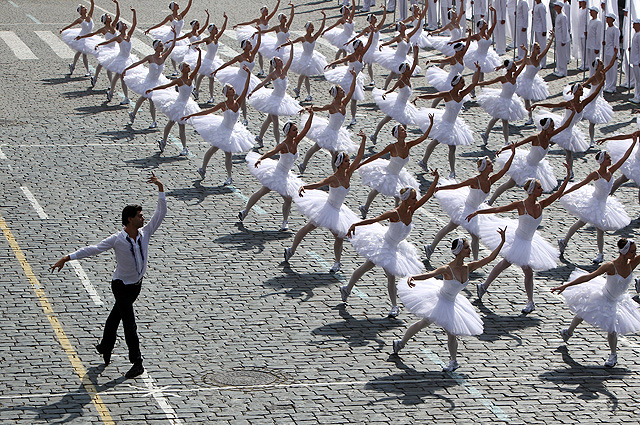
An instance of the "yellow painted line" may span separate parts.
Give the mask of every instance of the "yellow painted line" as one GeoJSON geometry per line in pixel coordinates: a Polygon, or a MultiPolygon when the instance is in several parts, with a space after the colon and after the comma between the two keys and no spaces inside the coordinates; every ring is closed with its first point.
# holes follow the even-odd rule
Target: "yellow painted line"
{"type": "Polygon", "coordinates": [[[22,267],[25,274],[32,285],[35,292],[40,302],[41,306],[55,333],[61,346],[62,346],[87,393],[90,395],[93,403],[104,424],[109,425],[116,425],[97,391],[87,374],[87,372],[74,348],[73,348],[53,310],[51,305],[40,283],[34,273],[25,256],[10,230],[1,214],[0,215],[0,226],[16,258],[22,267]]]}

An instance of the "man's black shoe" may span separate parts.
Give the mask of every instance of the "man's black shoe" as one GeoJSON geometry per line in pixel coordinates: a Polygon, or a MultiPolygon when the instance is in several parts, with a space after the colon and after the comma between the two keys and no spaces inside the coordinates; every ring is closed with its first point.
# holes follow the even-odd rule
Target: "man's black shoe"
{"type": "Polygon", "coordinates": [[[144,372],[144,368],[141,361],[140,363],[135,363],[125,375],[126,378],[132,378],[136,377],[140,375],[144,372]]]}
{"type": "Polygon", "coordinates": [[[111,356],[111,352],[109,351],[105,351],[101,348],[99,344],[95,346],[98,353],[102,354],[105,366],[108,366],[110,363],[111,356]]]}

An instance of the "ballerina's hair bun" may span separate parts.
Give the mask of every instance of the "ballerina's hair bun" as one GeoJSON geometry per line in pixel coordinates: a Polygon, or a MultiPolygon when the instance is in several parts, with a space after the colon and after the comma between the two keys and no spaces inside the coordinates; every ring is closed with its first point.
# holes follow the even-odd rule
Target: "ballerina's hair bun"
{"type": "Polygon", "coordinates": [[[368,20],[366,21],[370,23],[374,20],[372,19],[375,19],[375,15],[371,13],[369,15],[368,13],[366,20],[368,20]]]}
{"type": "Polygon", "coordinates": [[[212,32],[215,27],[216,29],[216,25],[212,23],[213,24],[209,24],[208,28],[207,26],[207,30],[210,34],[212,32]]]}
{"type": "Polygon", "coordinates": [[[484,19],[480,19],[477,23],[477,25],[476,23],[478,29],[481,29],[485,24],[486,26],[486,21],[484,19]]]}
{"type": "Polygon", "coordinates": [[[452,241],[451,251],[454,255],[458,255],[462,250],[464,247],[464,243],[465,239],[463,238],[457,238],[452,241]]]}
{"type": "Polygon", "coordinates": [[[532,194],[536,186],[536,183],[539,182],[538,179],[532,178],[528,178],[523,187],[527,193],[528,195],[532,194]]]}
{"type": "Polygon", "coordinates": [[[459,43],[455,43],[453,46],[454,51],[458,52],[463,50],[465,45],[463,43],[457,42],[459,43]]]}
{"type": "Polygon", "coordinates": [[[264,5],[260,8],[260,12],[263,13],[268,12],[268,7],[265,5],[264,5]]]}
{"type": "Polygon", "coordinates": [[[286,136],[288,134],[293,124],[293,122],[291,121],[289,121],[285,123],[283,127],[283,132],[286,136]]]}
{"type": "Polygon", "coordinates": [[[228,83],[227,83],[223,86],[222,91],[223,95],[227,96],[228,91],[230,88],[233,89],[233,86],[228,83]]]}
{"type": "Polygon", "coordinates": [[[277,20],[280,21],[283,19],[281,18],[286,18],[286,15],[283,13],[279,13],[277,17],[277,20]]]}
{"type": "Polygon", "coordinates": [[[111,16],[107,13],[106,13],[102,15],[101,16],[100,20],[102,24],[105,24],[108,17],[109,17],[111,16]]]}
{"type": "Polygon", "coordinates": [[[571,87],[571,93],[574,94],[576,93],[581,86],[580,83],[574,83],[571,87]]]}
{"type": "Polygon", "coordinates": [[[158,39],[156,39],[152,42],[152,46],[155,50],[159,44],[163,42],[162,41],[158,39]]]}
{"type": "Polygon", "coordinates": [[[340,8],[340,13],[343,14],[347,11],[348,11],[348,9],[346,5],[342,5],[340,8]]]}
{"type": "Polygon", "coordinates": [[[338,87],[337,85],[333,85],[330,89],[329,91],[330,95],[334,98],[336,98],[338,93],[338,87]]]}
{"type": "Polygon", "coordinates": [[[504,60],[503,64],[506,70],[508,71],[512,69],[514,65],[514,63],[512,60],[508,59],[504,60]]]}
{"type": "Polygon", "coordinates": [[[343,162],[345,157],[345,153],[344,152],[340,152],[336,157],[334,164],[337,169],[343,162]]]}
{"type": "Polygon", "coordinates": [[[120,21],[118,21],[116,25],[116,29],[117,31],[121,31],[124,25],[124,22],[120,21]]]}
{"type": "Polygon", "coordinates": [[[400,190],[400,197],[399,197],[401,201],[405,201],[410,197],[412,192],[415,193],[415,189],[414,189],[410,187],[406,187],[400,190]]]}
{"type": "Polygon", "coordinates": [[[355,49],[362,45],[363,44],[361,40],[359,39],[357,39],[353,41],[352,45],[354,49],[355,49]]]}
{"type": "Polygon", "coordinates": [[[597,154],[596,152],[595,158],[598,163],[601,164],[603,163],[606,157],[607,151],[605,150],[600,150],[597,154]]]}
{"type": "Polygon", "coordinates": [[[196,19],[195,19],[191,21],[190,24],[190,26],[193,28],[197,23],[199,26],[199,21],[196,19]]]}
{"type": "Polygon", "coordinates": [[[399,133],[399,129],[404,126],[401,124],[396,124],[392,129],[392,135],[394,138],[398,138],[399,133]]]}
{"type": "Polygon", "coordinates": [[[450,21],[452,18],[452,16],[455,12],[451,9],[449,9],[447,13],[447,16],[450,21]]]}
{"type": "Polygon", "coordinates": [[[79,13],[81,13],[81,11],[84,6],[80,4],[79,6],[78,4],[77,11],[79,13]]]}
{"type": "Polygon", "coordinates": [[[240,44],[242,49],[245,49],[248,43],[249,43],[251,42],[247,39],[243,40],[242,40],[240,44]]]}
{"type": "Polygon", "coordinates": [[[313,25],[312,21],[307,21],[304,26],[305,30],[307,30],[313,25]]]}
{"type": "Polygon", "coordinates": [[[169,9],[172,11],[174,11],[177,5],[176,3],[172,1],[172,2],[169,3],[169,9]]]}
{"type": "Polygon", "coordinates": [[[406,62],[404,62],[400,64],[398,69],[400,73],[404,73],[405,71],[409,69],[409,64],[406,62]]]}
{"type": "Polygon", "coordinates": [[[462,78],[460,74],[457,74],[452,78],[451,83],[451,87],[453,87],[457,85],[460,81],[462,78]]]}
{"type": "Polygon", "coordinates": [[[477,170],[481,172],[485,170],[488,164],[489,157],[488,156],[484,156],[484,157],[478,160],[477,165],[477,170]]]}
{"type": "Polygon", "coordinates": [[[184,67],[189,65],[185,62],[181,62],[178,67],[180,71],[183,71],[184,67]]]}
{"type": "Polygon", "coordinates": [[[553,120],[547,117],[543,118],[539,121],[539,122],[542,129],[544,130],[548,129],[553,121],[553,120]]]}
{"type": "Polygon", "coordinates": [[[597,58],[593,60],[592,65],[593,68],[596,68],[601,62],[599,58],[597,58]]]}
{"type": "Polygon", "coordinates": [[[635,241],[632,239],[621,238],[617,243],[617,246],[619,250],[620,254],[625,255],[628,253],[631,246],[631,244],[635,244],[635,241]]]}

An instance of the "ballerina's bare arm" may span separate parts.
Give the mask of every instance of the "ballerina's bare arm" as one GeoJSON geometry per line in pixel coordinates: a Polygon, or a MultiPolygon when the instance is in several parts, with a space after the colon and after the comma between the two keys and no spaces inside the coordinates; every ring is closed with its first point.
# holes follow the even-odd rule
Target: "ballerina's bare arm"
{"type": "Polygon", "coordinates": [[[383,99],[385,99],[387,94],[394,92],[400,85],[401,84],[403,84],[403,82],[401,78],[398,78],[392,87],[382,94],[383,99]]]}
{"type": "Polygon", "coordinates": [[[310,129],[312,124],[314,113],[311,104],[311,106],[306,108],[306,109],[309,114],[309,116],[305,124],[305,125],[295,138],[295,142],[298,143],[304,138],[310,129]]]}
{"type": "Polygon", "coordinates": [[[202,35],[207,28],[209,24],[210,20],[210,15],[208,9],[205,9],[205,12],[207,16],[205,21],[204,25],[201,26],[197,34],[198,36],[202,35]]]}
{"type": "Polygon", "coordinates": [[[366,34],[371,33],[373,33],[373,31],[371,31],[370,26],[366,26],[359,32],[344,44],[345,45],[347,45],[351,43],[360,37],[361,37],[366,34]]]}
{"type": "Polygon", "coordinates": [[[449,91],[444,91],[435,93],[416,96],[412,102],[413,103],[415,104],[417,100],[421,99],[424,100],[428,100],[442,98],[446,100],[447,100],[446,97],[451,95],[449,91]]]}
{"type": "Polygon", "coordinates": [[[224,19],[222,27],[220,29],[214,38],[214,41],[217,43],[222,35],[223,35],[227,27],[228,22],[228,18],[226,14],[227,13],[223,13],[223,17],[224,19]]]}
{"type": "Polygon", "coordinates": [[[488,86],[491,85],[495,83],[501,83],[505,82],[505,75],[503,75],[495,78],[494,79],[480,82],[479,82],[475,85],[480,87],[484,86],[488,86]]]}
{"type": "Polygon", "coordinates": [[[390,153],[392,148],[393,148],[394,143],[387,145],[383,150],[379,152],[374,154],[368,158],[363,162],[359,164],[358,168],[359,168],[376,160],[380,158],[387,153],[390,153]]]}
{"type": "Polygon", "coordinates": [[[120,15],[120,8],[118,0],[112,0],[113,2],[116,6],[116,13],[112,21],[112,25],[114,25],[119,21],[120,15]]]}
{"type": "Polygon", "coordinates": [[[582,108],[583,108],[596,99],[600,92],[604,86],[605,82],[605,78],[602,78],[601,81],[596,88],[591,90],[591,92],[588,97],[581,101],[582,108]]]}
{"type": "Polygon", "coordinates": [[[321,13],[323,16],[323,18],[320,27],[312,37],[314,41],[318,41],[316,40],[323,34],[325,26],[326,26],[326,13],[323,11],[321,11],[321,13]]]}
{"type": "Polygon", "coordinates": [[[352,237],[355,233],[355,227],[362,226],[372,224],[379,222],[388,220],[394,217],[397,217],[397,213],[395,209],[386,212],[376,217],[368,219],[363,220],[355,223],[351,225],[347,233],[347,237],[352,237]]]}
{"type": "Polygon", "coordinates": [[[192,5],[192,0],[189,0],[187,5],[181,14],[179,14],[179,16],[181,19],[185,19],[184,18],[189,11],[192,5]]]}
{"type": "Polygon", "coordinates": [[[198,57],[196,65],[192,71],[191,75],[188,78],[188,82],[186,83],[190,85],[198,74],[202,61],[202,51],[198,48],[196,46],[196,48],[198,52],[198,57]]]}
{"type": "Polygon", "coordinates": [[[352,53],[342,58],[334,60],[324,67],[327,69],[331,67],[332,66],[347,62],[350,59],[354,57],[354,54],[352,53]]]}
{"type": "Polygon", "coordinates": [[[625,140],[636,137],[640,137],[640,130],[639,130],[629,134],[623,134],[612,136],[605,138],[597,140],[596,143],[600,144],[606,142],[606,141],[621,140],[625,140]]]}
{"type": "Polygon", "coordinates": [[[459,93],[464,97],[466,96],[473,91],[473,90],[478,84],[480,80],[481,71],[481,67],[477,61],[474,65],[476,66],[476,70],[473,76],[472,82],[459,93]]]}
{"type": "Polygon", "coordinates": [[[120,41],[122,41],[122,35],[118,34],[120,35],[118,35],[114,37],[109,40],[104,41],[100,43],[96,44],[95,49],[96,51],[98,47],[103,46],[120,41]]]}
{"type": "MultiPolygon", "coordinates": [[[[523,61],[523,62],[520,66],[514,73],[514,78],[517,78],[522,72],[525,69],[526,65],[525,61],[523,61]]],[[[526,54],[527,54],[525,51],[525,58],[527,57],[526,54]]]]}
{"type": "Polygon", "coordinates": [[[153,57],[153,53],[152,55],[145,56],[144,58],[130,65],[123,70],[121,74],[122,75],[124,76],[129,70],[138,66],[144,63],[149,62],[150,62],[152,57],[153,57]]]}
{"type": "Polygon", "coordinates": [[[193,117],[198,116],[202,116],[210,114],[222,109],[225,103],[225,101],[223,101],[210,108],[191,114],[182,117],[182,120],[186,120],[193,117]]]}
{"type": "Polygon", "coordinates": [[[603,72],[606,74],[615,64],[618,57],[618,48],[616,47],[614,47],[614,54],[611,59],[609,64],[604,68],[603,72]]]}
{"type": "Polygon", "coordinates": [[[637,255],[637,256],[630,260],[629,262],[632,272],[640,263],[640,255],[637,255]]]}
{"type": "Polygon", "coordinates": [[[250,51],[250,55],[249,56],[251,59],[252,60],[254,59],[256,54],[257,54],[262,41],[262,35],[259,31],[258,33],[255,45],[253,49],[253,50],[250,51]]]}
{"type": "Polygon", "coordinates": [[[552,137],[560,133],[565,130],[570,126],[573,119],[577,112],[573,108],[569,117],[558,129],[554,129],[553,133],[552,131],[550,137],[552,137]]]}
{"type": "Polygon", "coordinates": [[[468,269],[469,267],[469,272],[473,271],[479,268],[481,268],[495,260],[500,252],[505,242],[506,236],[506,226],[505,228],[497,230],[501,237],[501,241],[499,245],[491,252],[489,256],[476,261],[474,261],[467,263],[468,269]]]}
{"type": "Polygon", "coordinates": [[[133,15],[132,20],[132,24],[130,29],[126,36],[126,41],[130,41],[133,35],[137,25],[137,15],[136,11],[133,7],[129,8],[131,9],[133,15]]]}
{"type": "Polygon", "coordinates": [[[420,208],[432,197],[436,190],[439,179],[439,175],[437,169],[434,169],[431,173],[434,177],[434,179],[427,191],[416,203],[413,209],[413,213],[420,208]]]}
{"type": "Polygon", "coordinates": [[[559,294],[563,292],[566,288],[584,283],[591,280],[596,277],[601,275],[605,273],[610,274],[615,274],[615,267],[613,262],[608,262],[603,264],[594,271],[590,273],[581,276],[577,278],[572,281],[551,289],[551,292],[556,292],[559,294]]]}
{"type": "Polygon", "coordinates": [[[430,123],[429,126],[425,132],[419,137],[407,143],[408,149],[410,149],[416,146],[426,140],[434,124],[434,116],[433,114],[429,114],[430,123]]]}
{"type": "Polygon", "coordinates": [[[492,6],[490,6],[489,9],[492,13],[492,21],[493,21],[491,26],[488,30],[486,34],[486,39],[490,39],[496,27],[497,23],[497,14],[496,9],[492,6]]]}
{"type": "Polygon", "coordinates": [[[294,55],[294,48],[292,45],[290,48],[290,53],[289,58],[287,62],[284,66],[282,70],[282,74],[285,76],[286,76],[288,72],[293,61],[294,55]]]}
{"type": "Polygon", "coordinates": [[[561,101],[563,102],[551,103],[549,102],[545,103],[541,102],[539,103],[535,103],[530,106],[529,110],[533,110],[537,107],[556,108],[567,108],[571,105],[571,101],[561,101]]]}
{"type": "Polygon", "coordinates": [[[342,17],[336,21],[336,22],[325,29],[324,30],[321,34],[322,35],[338,26],[338,25],[343,24],[346,22],[346,19],[342,17]]]}
{"type": "Polygon", "coordinates": [[[611,165],[609,168],[610,173],[612,174],[616,172],[624,163],[629,158],[637,143],[637,137],[633,137],[633,141],[623,156],[616,163],[611,165]]]}
{"type": "Polygon", "coordinates": [[[548,32],[550,32],[550,39],[548,40],[546,48],[539,54],[538,58],[539,60],[545,57],[549,51],[551,46],[552,46],[554,38],[555,38],[555,34],[553,29],[552,29],[548,32]]]}
{"type": "Polygon", "coordinates": [[[293,3],[291,1],[289,4],[291,7],[290,15],[285,26],[288,33],[288,31],[289,31],[293,21],[293,19],[295,15],[295,7],[293,3]]]}
{"type": "Polygon", "coordinates": [[[151,92],[156,90],[160,90],[168,88],[178,84],[180,80],[180,78],[176,78],[166,84],[155,87],[146,91],[145,93],[147,94],[151,92]]]}
{"type": "Polygon", "coordinates": [[[352,77],[352,79],[348,93],[346,94],[341,103],[341,108],[344,108],[348,104],[352,97],[355,91],[357,81],[356,77],[357,77],[355,72],[352,68],[349,72],[351,73],[352,77]]]}
{"type": "MultiPolygon", "coordinates": [[[[147,29],[144,33],[147,34],[151,31],[160,27],[164,25],[170,21],[171,19],[172,21],[172,15],[167,15],[161,22],[147,29]]],[[[115,22],[116,22],[115,18],[114,21],[115,22]]]]}
{"type": "Polygon", "coordinates": [[[511,149],[511,154],[509,158],[500,171],[496,173],[489,177],[490,184],[493,184],[502,178],[507,173],[511,166],[515,157],[516,149],[516,144],[511,144],[502,149],[511,149]]]}
{"type": "Polygon", "coordinates": [[[90,3],[90,8],[87,14],[87,18],[91,19],[93,15],[95,6],[95,4],[94,0],[91,0],[90,3]]]}
{"type": "Polygon", "coordinates": [[[248,92],[250,84],[251,76],[252,76],[250,71],[248,67],[246,65],[242,67],[247,75],[243,89],[242,93],[238,97],[236,101],[237,104],[240,105],[244,102],[248,92]]]}
{"type": "Polygon", "coordinates": [[[413,48],[413,62],[410,71],[410,75],[413,75],[416,68],[417,68],[419,61],[418,54],[419,56],[419,48],[416,44],[413,48]]]}
{"type": "Polygon", "coordinates": [[[514,210],[518,210],[519,212],[522,207],[522,201],[516,201],[499,207],[485,208],[487,209],[478,210],[470,214],[466,218],[466,220],[469,221],[474,217],[481,214],[490,214],[506,212],[514,210]]]}
{"type": "Polygon", "coordinates": [[[250,26],[254,24],[259,24],[260,22],[260,18],[255,18],[255,19],[248,21],[240,23],[235,24],[232,28],[236,28],[240,26],[250,26]]]}
{"type": "Polygon", "coordinates": [[[375,30],[378,31],[380,31],[384,28],[384,24],[386,20],[387,14],[387,10],[384,4],[380,6],[383,10],[383,13],[382,18],[379,23],[375,30]]]}
{"type": "Polygon", "coordinates": [[[282,153],[282,152],[286,147],[286,143],[283,141],[278,144],[271,150],[266,152],[262,155],[260,157],[255,163],[254,166],[257,168],[263,159],[270,158],[273,156],[278,153],[282,153]]]}
{"type": "Polygon", "coordinates": [[[318,189],[325,186],[329,186],[337,180],[336,176],[332,174],[332,175],[329,176],[316,183],[312,184],[305,185],[300,187],[298,193],[300,197],[303,197],[303,193],[307,190],[313,190],[318,189]]]}
{"type": "Polygon", "coordinates": [[[175,45],[177,34],[176,30],[172,26],[171,31],[173,34],[173,38],[171,42],[169,47],[163,52],[161,56],[164,62],[168,58],[169,58],[171,54],[175,47],[175,45]]]}
{"type": "Polygon", "coordinates": [[[75,39],[78,40],[90,37],[97,35],[102,35],[106,34],[107,30],[108,30],[106,26],[103,26],[103,27],[93,32],[88,33],[83,35],[76,36],[75,39]]]}
{"type": "Polygon", "coordinates": [[[381,44],[379,44],[378,49],[381,50],[382,48],[398,42],[402,40],[402,37],[399,33],[398,35],[381,44]]]}
{"type": "Polygon", "coordinates": [[[277,2],[272,12],[268,15],[267,16],[267,21],[269,21],[274,17],[278,10],[280,5],[280,0],[277,0],[277,2]]]}
{"type": "Polygon", "coordinates": [[[570,166],[566,163],[562,165],[564,165],[567,171],[565,178],[562,183],[560,187],[552,194],[546,198],[539,201],[539,203],[543,209],[547,207],[564,195],[567,186],[571,175],[571,170],[570,166]]]}
{"type": "Polygon", "coordinates": [[[409,287],[414,287],[415,285],[414,281],[418,281],[430,279],[440,275],[444,275],[447,271],[450,265],[446,264],[435,269],[429,272],[418,275],[408,277],[407,283],[409,287]]]}
{"type": "Polygon", "coordinates": [[[265,77],[260,83],[256,85],[248,95],[248,99],[249,98],[257,91],[262,88],[273,80],[275,79],[275,67],[274,70],[265,77]]]}
{"type": "Polygon", "coordinates": [[[365,133],[361,130],[359,134],[361,138],[361,142],[355,158],[353,159],[347,172],[350,176],[357,170],[364,155],[365,145],[366,147],[366,141],[367,137],[365,133]]]}

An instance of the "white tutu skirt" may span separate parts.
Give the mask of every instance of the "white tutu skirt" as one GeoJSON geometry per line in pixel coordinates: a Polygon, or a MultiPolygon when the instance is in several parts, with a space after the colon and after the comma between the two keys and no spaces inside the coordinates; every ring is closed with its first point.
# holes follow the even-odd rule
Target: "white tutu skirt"
{"type": "Polygon", "coordinates": [[[304,182],[290,170],[283,170],[277,167],[278,161],[269,158],[263,159],[256,169],[255,163],[260,159],[261,155],[255,152],[250,152],[246,155],[246,159],[250,173],[264,186],[278,193],[283,196],[295,199],[298,195],[299,188],[304,185],[304,182]]]}
{"type": "Polygon", "coordinates": [[[387,196],[400,197],[400,190],[406,187],[413,187],[419,194],[419,184],[415,178],[404,168],[397,175],[388,171],[389,161],[385,159],[377,159],[363,166],[358,169],[363,184],[370,187],[378,192],[387,196]]]}
{"type": "MultiPolygon", "coordinates": [[[[160,27],[152,30],[148,34],[154,39],[158,39],[162,41],[165,45],[169,44],[170,45],[174,37],[174,35],[170,28],[173,28],[169,25],[164,25],[160,27]]],[[[183,39],[175,42],[176,46],[182,46],[187,45],[190,43],[188,39],[183,39]]],[[[181,32],[176,35],[176,38],[179,38],[184,34],[181,32]]]]}
{"type": "Polygon", "coordinates": [[[334,46],[340,50],[344,50],[349,53],[353,53],[354,49],[353,48],[352,43],[345,45],[353,36],[353,31],[349,32],[345,32],[342,28],[333,28],[322,35],[330,44],[334,46]]]}
{"type": "Polygon", "coordinates": [[[471,43],[471,44],[464,57],[464,63],[467,68],[476,71],[475,63],[478,62],[481,68],[481,73],[488,73],[495,72],[495,68],[503,64],[503,61],[493,48],[490,47],[485,55],[479,54],[476,43],[471,43]]]}
{"type": "Polygon", "coordinates": [[[584,107],[582,114],[584,120],[588,120],[590,123],[597,124],[605,124],[611,121],[614,115],[613,107],[606,101],[602,95],[598,95],[591,103],[584,107]]]}
{"type": "Polygon", "coordinates": [[[455,121],[451,122],[443,119],[445,110],[441,109],[425,108],[420,108],[416,120],[417,124],[423,132],[427,130],[430,124],[429,114],[434,114],[434,123],[429,136],[432,140],[436,140],[440,143],[448,145],[461,146],[466,146],[474,143],[473,135],[470,128],[462,118],[456,117],[455,121]]]}
{"type": "Polygon", "coordinates": [[[191,118],[190,121],[194,128],[202,137],[207,142],[213,147],[215,147],[225,152],[238,153],[249,151],[253,147],[255,136],[250,133],[244,126],[236,122],[232,129],[223,124],[223,117],[215,115],[206,115],[191,118]]]}
{"type": "MultiPolygon", "coordinates": [[[[455,53],[455,51],[452,44],[449,44],[451,37],[447,36],[433,36],[425,35],[422,39],[423,43],[426,47],[430,47],[439,51],[446,56],[453,56],[455,53]]],[[[424,48],[422,45],[420,47],[424,48]]]]}
{"type": "MultiPolygon", "coordinates": [[[[254,47],[257,39],[256,33],[257,31],[255,27],[248,25],[244,26],[241,26],[236,29],[236,36],[239,42],[246,40],[250,40],[254,47]]],[[[261,43],[258,52],[263,55],[275,49],[276,38],[270,34],[263,34],[261,37],[261,43]]]]}
{"type": "Polygon", "coordinates": [[[502,90],[500,89],[484,88],[478,97],[478,100],[483,109],[490,115],[495,118],[502,119],[509,121],[515,121],[523,119],[527,116],[527,112],[521,99],[515,95],[511,97],[504,97],[500,96],[502,90]]]}
{"type": "MultiPolygon", "coordinates": [[[[557,144],[562,148],[574,152],[584,152],[589,148],[590,144],[585,138],[584,134],[579,127],[578,122],[574,126],[567,129],[558,134],[551,139],[552,142],[557,144]]],[[[545,111],[541,111],[540,113],[534,116],[534,121],[539,131],[541,128],[539,123],[542,118],[551,118],[554,122],[554,128],[559,128],[562,124],[563,117],[553,113],[545,111]]]]}
{"type": "MultiPolygon", "coordinates": [[[[634,181],[636,184],[640,185],[640,162],[637,155],[638,147],[635,147],[628,159],[622,164],[621,169],[622,173],[628,178],[634,181]]],[[[614,164],[622,158],[631,145],[632,141],[630,138],[626,140],[621,140],[609,141],[607,144],[607,149],[614,164]]]]}
{"type": "MultiPolygon", "coordinates": [[[[246,80],[247,73],[241,68],[231,66],[223,69],[216,73],[215,76],[222,84],[229,84],[233,86],[237,94],[242,93],[246,80]]],[[[261,81],[255,76],[251,74],[249,84],[249,92],[253,90],[261,81]]]]}
{"type": "MultiPolygon", "coordinates": [[[[358,146],[351,140],[352,134],[349,130],[342,126],[336,131],[328,125],[329,120],[315,115],[310,128],[305,136],[319,145],[318,146],[331,152],[346,152],[350,154],[357,152],[358,146]]],[[[304,128],[308,119],[308,114],[301,116],[301,128],[304,128]]]]}
{"type": "Polygon", "coordinates": [[[130,53],[128,56],[120,55],[120,48],[99,48],[96,55],[98,62],[106,69],[115,73],[120,74],[130,65],[138,61],[138,57],[130,53]]]}
{"type": "Polygon", "coordinates": [[[326,192],[318,190],[310,190],[304,192],[302,197],[298,197],[294,198],[299,211],[310,220],[311,223],[317,227],[327,228],[340,238],[344,238],[352,224],[360,221],[359,217],[345,205],[341,205],[338,209],[328,202],[329,195],[326,192]]]}
{"type": "Polygon", "coordinates": [[[540,76],[536,74],[533,79],[524,77],[524,75],[518,76],[517,81],[516,93],[525,100],[536,101],[544,100],[549,97],[548,85],[540,76]]]}
{"type": "Polygon", "coordinates": [[[89,37],[77,40],[75,38],[78,36],[83,35],[80,28],[71,28],[62,32],[61,37],[63,42],[71,48],[76,51],[85,54],[96,55],[95,47],[97,44],[104,41],[104,39],[98,36],[89,37]]]}
{"type": "MultiPolygon", "coordinates": [[[[427,82],[437,89],[439,91],[450,91],[452,88],[451,81],[454,75],[436,66],[431,66],[427,69],[426,76],[427,82]]],[[[468,102],[472,100],[470,95],[466,95],[463,99],[464,102],[468,102]]]]}
{"type": "Polygon", "coordinates": [[[424,266],[420,259],[414,246],[405,240],[400,241],[397,245],[389,242],[385,237],[388,228],[377,223],[365,226],[360,226],[356,228],[355,235],[351,238],[351,242],[356,252],[394,276],[399,277],[409,276],[419,274],[423,270],[424,266]]]}
{"type": "MultiPolygon", "coordinates": [[[[611,299],[603,292],[607,279],[602,275],[584,283],[566,288],[562,293],[569,308],[572,312],[589,323],[607,332],[614,332],[621,334],[637,333],[640,329],[640,310],[637,303],[626,293],[616,300],[611,299]]],[[[585,270],[577,269],[570,274],[569,282],[587,273],[585,270]]]]}
{"type": "Polygon", "coordinates": [[[151,92],[151,99],[158,110],[167,116],[170,121],[176,122],[179,124],[185,124],[188,122],[182,119],[182,117],[202,111],[201,109],[195,101],[191,97],[187,97],[184,99],[179,99],[178,93],[170,89],[166,90],[158,90],[151,92]]]}
{"type": "Polygon", "coordinates": [[[577,217],[582,221],[592,225],[601,230],[606,231],[614,231],[625,227],[630,224],[630,218],[627,214],[623,205],[613,196],[607,196],[605,200],[601,201],[592,195],[596,188],[591,185],[587,185],[561,197],[560,202],[566,210],[577,217]]]}
{"type": "Polygon", "coordinates": [[[398,93],[393,92],[386,95],[385,98],[382,97],[385,91],[377,88],[374,88],[372,92],[373,99],[382,112],[405,126],[416,125],[416,116],[418,112],[417,108],[408,102],[403,102],[398,100],[398,93]]]}
{"type": "MultiPolygon", "coordinates": [[[[556,267],[559,256],[558,250],[550,244],[536,230],[531,240],[523,239],[516,234],[516,230],[518,226],[518,220],[501,218],[499,224],[500,229],[507,225],[505,243],[500,252],[503,258],[511,263],[522,267],[528,266],[535,270],[542,271],[551,269],[556,267]]],[[[501,237],[497,231],[498,227],[490,226],[484,226],[479,228],[480,236],[484,244],[492,250],[496,249],[499,245],[501,241],[501,237]]]]}
{"type": "Polygon", "coordinates": [[[124,79],[126,86],[137,94],[145,98],[151,98],[153,92],[146,94],[147,90],[169,83],[171,81],[161,74],[156,78],[151,78],[149,74],[149,69],[142,66],[138,66],[126,72],[124,79]]]}
{"type": "MultiPolygon", "coordinates": [[[[391,72],[396,74],[400,74],[399,67],[402,63],[408,63],[410,66],[413,62],[413,58],[408,56],[400,56],[396,54],[396,50],[388,47],[383,47],[382,50],[376,51],[374,54],[374,61],[384,68],[391,72]]],[[[421,68],[417,65],[411,76],[416,76],[422,72],[421,68]]]]}
{"type": "MultiPolygon", "coordinates": [[[[530,164],[527,160],[527,156],[529,155],[529,151],[517,148],[512,164],[507,173],[516,183],[517,185],[522,187],[528,179],[535,178],[539,180],[545,193],[550,192],[557,186],[557,180],[552,167],[545,158],[535,164],[530,164]]],[[[497,157],[497,163],[503,168],[512,153],[508,150],[500,153],[497,157]]]]}
{"type": "MultiPolygon", "coordinates": [[[[340,66],[330,70],[326,70],[324,74],[327,81],[334,84],[340,85],[347,94],[351,86],[352,76],[349,72],[349,67],[345,65],[346,66],[340,66]]],[[[365,99],[364,84],[364,76],[359,72],[356,77],[356,84],[352,99],[352,100],[361,101],[365,99]]]]}
{"type": "Polygon", "coordinates": [[[314,50],[311,55],[307,54],[299,48],[294,51],[294,56],[290,68],[290,70],[300,75],[309,76],[324,75],[324,69],[327,65],[327,61],[324,55],[314,50]]]}
{"type": "Polygon", "coordinates": [[[257,110],[266,114],[270,114],[278,116],[289,116],[297,114],[302,108],[298,102],[289,95],[285,93],[284,96],[279,96],[274,94],[274,90],[262,87],[251,95],[247,102],[257,110]]]}
{"type": "Polygon", "coordinates": [[[212,73],[218,68],[224,64],[218,57],[212,58],[214,59],[203,58],[198,73],[207,77],[211,77],[211,73],[212,73]]]}
{"type": "Polygon", "coordinates": [[[415,315],[426,319],[440,326],[451,334],[466,336],[483,334],[483,323],[481,318],[468,300],[462,295],[458,295],[452,300],[440,294],[444,281],[432,278],[421,281],[414,281],[417,285],[412,288],[408,286],[407,279],[403,278],[398,284],[398,294],[404,306],[415,315]]]}

